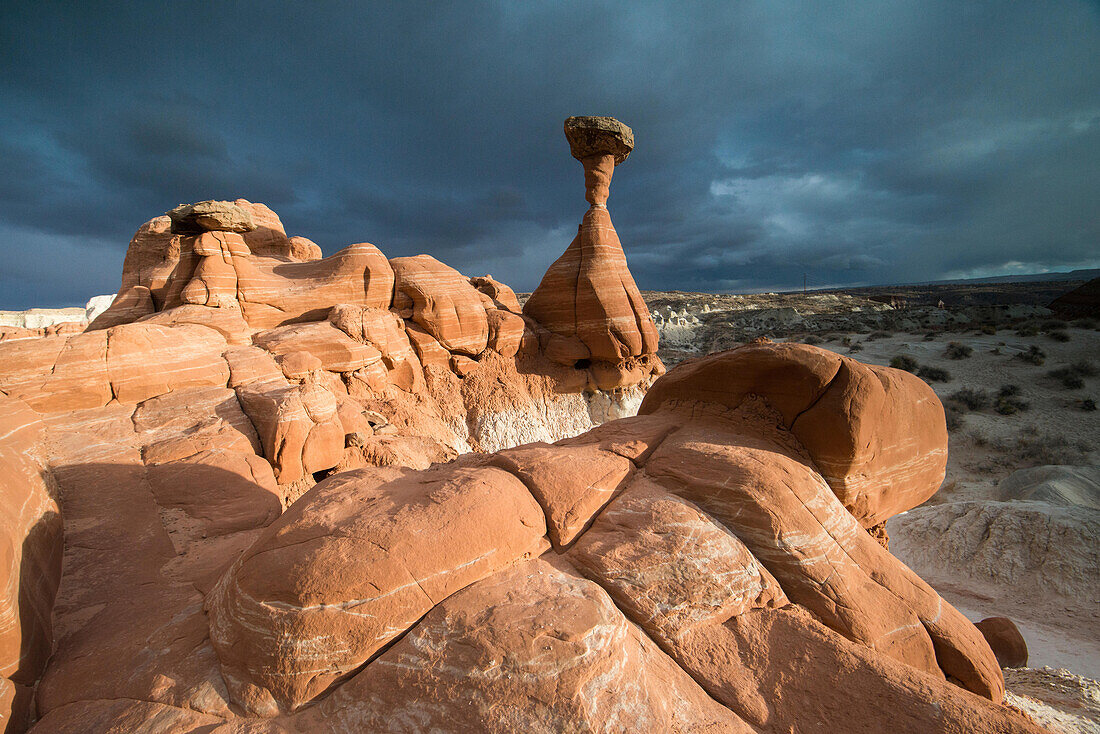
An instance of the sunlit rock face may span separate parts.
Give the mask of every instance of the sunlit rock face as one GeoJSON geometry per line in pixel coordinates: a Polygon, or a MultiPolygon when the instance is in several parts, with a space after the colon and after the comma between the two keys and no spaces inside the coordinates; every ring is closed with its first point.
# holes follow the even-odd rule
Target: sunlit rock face
{"type": "Polygon", "coordinates": [[[325,259],[307,239],[287,236],[274,211],[245,200],[191,204],[146,223],[133,238],[118,298],[83,331],[0,343],[0,661],[0,708],[7,731],[323,732],[354,731],[780,731],[1029,732],[1036,728],[1000,705],[1004,680],[984,636],[865,530],[929,497],[942,479],[946,445],[941,405],[917,378],[803,346],[759,343],[686,364],[662,377],[655,333],[605,209],[611,172],[634,145],[630,129],[610,118],[570,118],[566,136],[585,169],[590,208],[577,238],[522,311],[513,291],[489,276],[468,278],[429,256],[387,259],[373,244],[357,243],[325,259]]]}

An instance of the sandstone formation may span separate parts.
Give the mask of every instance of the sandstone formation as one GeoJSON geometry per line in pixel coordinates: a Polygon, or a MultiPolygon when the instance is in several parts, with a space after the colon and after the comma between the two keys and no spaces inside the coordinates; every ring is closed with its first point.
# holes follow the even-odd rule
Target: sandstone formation
{"type": "Polygon", "coordinates": [[[596,385],[604,390],[635,382],[639,374],[651,370],[649,356],[657,351],[657,333],[649,312],[627,267],[625,255],[606,208],[610,182],[615,166],[622,162],[633,148],[633,132],[613,118],[589,117],[571,117],[564,123],[572,154],[584,165],[587,200],[592,204],[580,226],[576,237],[561,257],[551,265],[539,286],[524,305],[523,313],[537,321],[547,330],[544,347],[549,358],[564,365],[591,365],[596,385]]]}
{"type": "Polygon", "coordinates": [[[988,642],[1002,668],[1017,668],[1026,667],[1028,659],[1028,652],[1025,639],[1015,624],[1009,619],[1005,617],[991,617],[982,620],[975,625],[988,642]]]}
{"type": "Polygon", "coordinates": [[[1005,680],[984,635],[867,531],[928,498],[942,480],[946,445],[942,407],[924,383],[908,373],[868,366],[809,346],[759,343],[685,364],[661,378],[654,330],[603,206],[612,169],[634,144],[629,129],[607,118],[571,118],[565,129],[585,168],[591,206],[580,234],[521,313],[514,291],[489,277],[469,278],[428,256],[388,259],[366,242],[321,259],[310,241],[287,236],[274,212],[250,201],[204,202],[146,223],[131,242],[118,300],[83,333],[6,341],[0,347],[0,718],[6,732],[332,732],[369,731],[1038,732],[1027,718],[1001,705],[1005,680]]]}
{"type": "MultiPolygon", "coordinates": [[[[638,417],[608,423],[574,438],[464,457],[423,470],[396,465],[341,470],[295,498],[307,472],[334,462],[304,447],[329,419],[352,446],[388,436],[378,416],[344,417],[337,399],[325,407],[322,359],[287,351],[281,361],[259,346],[223,347],[229,369],[216,385],[189,385],[142,398],[36,415],[19,398],[5,397],[25,438],[3,460],[12,486],[40,497],[41,507],[7,537],[32,537],[27,526],[59,517],[39,468],[58,483],[67,534],[45,533],[41,545],[25,544],[16,569],[52,567],[30,598],[11,599],[13,608],[50,610],[63,548],[66,578],[50,614],[14,627],[38,657],[24,674],[7,668],[11,703],[25,721],[35,714],[27,700],[36,681],[37,732],[88,730],[345,731],[394,727],[403,731],[623,730],[686,731],[799,731],[809,722],[844,731],[1038,732],[1026,719],[998,705],[1004,690],[998,662],[982,634],[869,535],[820,472],[814,453],[839,450],[805,445],[783,416],[821,398],[774,388],[829,356],[822,350],[761,343],[686,365],[657,380],[638,417]],[[733,364],[746,383],[715,384],[707,367],[733,364]],[[105,657],[124,661],[113,674],[94,673],[105,657]],[[303,468],[275,459],[288,450],[303,468]],[[835,690],[860,692],[838,702],[835,690]]],[[[855,390],[840,426],[856,432],[869,405],[891,421],[918,381],[904,372],[879,404],[855,390]]],[[[911,499],[925,496],[939,477],[913,471],[911,499]]],[[[898,484],[885,462],[870,465],[886,495],[898,484]]],[[[364,312],[342,312],[355,335],[364,312]]],[[[906,465],[927,457],[896,455],[906,465]]],[[[923,449],[937,458],[943,445],[923,449]]]]}

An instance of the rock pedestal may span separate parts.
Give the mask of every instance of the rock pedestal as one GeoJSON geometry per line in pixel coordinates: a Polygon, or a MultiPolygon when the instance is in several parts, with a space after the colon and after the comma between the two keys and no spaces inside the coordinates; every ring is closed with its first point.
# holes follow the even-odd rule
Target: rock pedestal
{"type": "Polygon", "coordinates": [[[639,359],[656,353],[657,332],[641,295],[627,267],[626,258],[606,206],[614,167],[626,159],[633,147],[633,134],[630,128],[609,117],[571,117],[565,121],[565,131],[572,153],[584,165],[587,202],[592,206],[584,216],[576,237],[564,253],[550,268],[524,307],[524,313],[539,322],[548,332],[546,351],[549,358],[562,364],[592,366],[599,388],[611,388],[629,382],[639,359]]]}

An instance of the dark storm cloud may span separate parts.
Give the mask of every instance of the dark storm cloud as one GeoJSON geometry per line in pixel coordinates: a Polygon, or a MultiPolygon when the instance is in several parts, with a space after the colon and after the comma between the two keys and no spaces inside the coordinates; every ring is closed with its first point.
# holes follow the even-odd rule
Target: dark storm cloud
{"type": "Polygon", "coordinates": [[[775,289],[811,285],[893,281],[1099,265],[1100,13],[1087,3],[892,2],[863,3],[405,3],[373,7],[358,3],[7,4],[0,33],[0,309],[69,303],[115,288],[126,243],[139,224],[180,202],[241,196],[272,205],[292,233],[312,237],[328,254],[351,242],[372,241],[391,256],[429,252],[469,274],[488,273],[529,290],[572,237],[584,208],[580,166],[569,157],[560,122],[570,114],[613,114],[634,127],[638,148],[616,175],[610,205],[636,278],[645,289],[775,289]]]}

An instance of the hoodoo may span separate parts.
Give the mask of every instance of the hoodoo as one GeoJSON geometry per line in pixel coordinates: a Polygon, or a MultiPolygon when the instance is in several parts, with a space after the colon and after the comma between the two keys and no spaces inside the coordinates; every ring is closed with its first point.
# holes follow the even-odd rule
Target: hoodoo
{"type": "Polygon", "coordinates": [[[608,389],[638,382],[639,373],[648,372],[657,349],[657,333],[648,309],[627,267],[626,258],[606,206],[613,169],[627,158],[634,146],[633,130],[612,117],[569,117],[564,124],[572,155],[583,164],[587,201],[591,204],[579,227],[578,234],[562,256],[552,264],[524,307],[524,314],[535,319],[551,333],[545,348],[548,358],[566,365],[591,364],[598,387],[608,389]]]}

